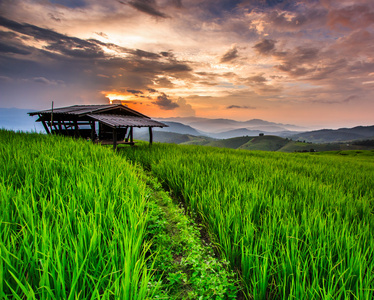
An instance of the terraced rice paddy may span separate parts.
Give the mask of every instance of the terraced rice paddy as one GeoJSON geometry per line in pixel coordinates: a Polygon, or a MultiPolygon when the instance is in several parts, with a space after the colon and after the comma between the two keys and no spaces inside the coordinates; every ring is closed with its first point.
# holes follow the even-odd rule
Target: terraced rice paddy
{"type": "Polygon", "coordinates": [[[145,174],[137,164],[155,176],[176,200],[183,201],[190,215],[204,226],[213,244],[212,248],[230,263],[229,267],[238,274],[243,295],[249,299],[374,299],[374,157],[371,152],[319,154],[293,154],[245,151],[194,146],[183,146],[160,144],[121,148],[117,154],[108,149],[86,142],[52,136],[18,133],[0,130],[0,292],[0,298],[7,299],[235,299],[237,292],[233,278],[225,263],[211,256],[199,241],[198,230],[183,215],[183,210],[175,208],[157,180],[145,174]]]}
{"type": "Polygon", "coordinates": [[[1,222],[0,243],[0,299],[143,299],[153,296],[147,285],[152,273],[146,266],[147,259],[145,254],[149,245],[145,240],[148,217],[146,206],[146,186],[140,182],[135,169],[124,159],[117,160],[104,148],[94,146],[83,141],[32,134],[17,134],[13,132],[1,131],[0,148],[0,200],[1,204],[0,217],[1,222]]]}
{"type": "Polygon", "coordinates": [[[145,174],[142,170],[111,150],[85,141],[46,135],[16,133],[0,129],[0,299],[165,299],[235,299],[237,292],[235,276],[227,271],[226,264],[209,253],[209,248],[202,244],[197,229],[163,190],[157,180],[145,174]]]}
{"type": "Polygon", "coordinates": [[[251,299],[374,299],[374,156],[355,157],[336,155],[293,154],[243,151],[195,146],[184,146],[156,144],[152,147],[144,146],[120,150],[124,156],[150,170],[177,196],[184,201],[191,214],[204,224],[221,255],[229,260],[232,266],[241,275],[245,296],[251,299]]]}

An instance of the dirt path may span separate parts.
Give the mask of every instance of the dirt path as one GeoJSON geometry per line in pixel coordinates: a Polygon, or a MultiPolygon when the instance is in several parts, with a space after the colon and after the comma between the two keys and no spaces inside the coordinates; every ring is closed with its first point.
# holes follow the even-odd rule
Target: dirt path
{"type": "Polygon", "coordinates": [[[216,258],[213,252],[212,247],[207,241],[206,237],[202,240],[200,230],[188,217],[182,206],[174,203],[168,192],[163,190],[160,183],[150,175],[147,175],[147,184],[150,189],[150,211],[152,215],[152,219],[149,225],[150,237],[153,244],[151,251],[155,258],[153,267],[155,271],[153,284],[159,284],[159,294],[154,297],[156,299],[237,299],[238,289],[237,280],[235,274],[231,272],[227,262],[223,260],[216,258]]]}

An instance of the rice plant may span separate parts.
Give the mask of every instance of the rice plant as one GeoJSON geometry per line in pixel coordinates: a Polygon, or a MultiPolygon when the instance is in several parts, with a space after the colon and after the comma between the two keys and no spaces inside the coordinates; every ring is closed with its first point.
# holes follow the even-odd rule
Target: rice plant
{"type": "Polygon", "coordinates": [[[152,272],[147,265],[148,258],[146,254],[150,244],[145,240],[148,216],[145,185],[138,177],[136,169],[125,160],[120,158],[111,151],[84,141],[76,141],[61,137],[0,131],[0,299],[151,299],[156,288],[150,289],[148,285],[152,272]]]}
{"type": "Polygon", "coordinates": [[[141,164],[165,183],[173,193],[183,199],[192,214],[196,214],[210,234],[218,250],[242,276],[242,281],[247,299],[374,299],[374,163],[373,156],[360,158],[331,155],[294,154],[267,152],[255,152],[194,146],[156,144],[152,147],[144,146],[121,150],[123,155],[141,164]]]}

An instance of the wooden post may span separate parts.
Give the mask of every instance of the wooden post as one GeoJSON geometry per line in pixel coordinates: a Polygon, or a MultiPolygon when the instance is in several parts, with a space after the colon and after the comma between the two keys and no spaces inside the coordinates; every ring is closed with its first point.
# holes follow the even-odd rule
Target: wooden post
{"type": "Polygon", "coordinates": [[[59,131],[58,129],[60,135],[61,133],[62,135],[62,125],[60,120],[58,121],[58,125],[59,131]]]}
{"type": "Polygon", "coordinates": [[[77,119],[76,121],[75,119],[74,124],[75,130],[74,135],[76,138],[79,137],[79,132],[77,119]]]}
{"type": "Polygon", "coordinates": [[[67,126],[65,122],[65,119],[64,121],[63,119],[62,124],[64,127],[65,133],[67,137],[69,133],[67,127],[67,126]]]}
{"type": "Polygon", "coordinates": [[[53,127],[52,129],[53,123],[53,104],[54,104],[52,100],[51,114],[51,120],[50,124],[51,124],[50,126],[51,130],[51,134],[53,131],[53,127]]]}
{"type": "Polygon", "coordinates": [[[151,146],[153,142],[153,138],[152,127],[149,127],[149,142],[151,146]]]}
{"type": "Polygon", "coordinates": [[[131,132],[131,127],[130,129],[128,133],[128,135],[127,132],[128,127],[126,127],[125,139],[126,144],[129,140],[129,139],[131,132]],[[127,135],[126,137],[126,133],[127,135]]]}
{"type": "Polygon", "coordinates": [[[128,140],[127,136],[126,138],[128,127],[125,127],[124,130],[124,141],[127,142],[128,140]]]}
{"type": "Polygon", "coordinates": [[[91,126],[91,139],[93,143],[95,140],[95,121],[92,121],[91,126]]]}
{"type": "Polygon", "coordinates": [[[113,150],[116,150],[117,144],[117,130],[115,127],[113,130],[113,150]]]}
{"type": "Polygon", "coordinates": [[[133,143],[133,127],[130,127],[130,143],[133,143]]]}

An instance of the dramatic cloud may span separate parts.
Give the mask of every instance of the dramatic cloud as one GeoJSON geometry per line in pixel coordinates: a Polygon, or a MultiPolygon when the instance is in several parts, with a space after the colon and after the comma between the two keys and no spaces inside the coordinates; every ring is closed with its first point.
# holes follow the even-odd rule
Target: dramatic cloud
{"type": "Polygon", "coordinates": [[[229,106],[227,106],[226,109],[255,109],[254,107],[248,106],[247,106],[231,105],[229,106]]]}
{"type": "Polygon", "coordinates": [[[196,115],[196,111],[193,109],[191,105],[187,103],[186,99],[179,97],[176,102],[176,103],[178,106],[176,109],[177,113],[182,117],[189,117],[194,116],[196,115]]]}
{"type": "Polygon", "coordinates": [[[0,16],[0,25],[19,33],[30,36],[39,41],[44,41],[50,43],[44,48],[50,51],[55,52],[69,56],[79,58],[99,58],[104,56],[103,51],[100,46],[100,42],[95,40],[85,40],[60,34],[53,31],[28,24],[24,24],[18,23],[0,16]]]}
{"type": "Polygon", "coordinates": [[[275,48],[275,41],[273,40],[268,39],[264,39],[260,42],[259,42],[252,47],[260,54],[266,55],[271,53],[275,48]]]}
{"type": "Polygon", "coordinates": [[[139,90],[135,90],[127,89],[127,92],[134,94],[134,95],[143,94],[143,92],[139,90]]]}
{"type": "Polygon", "coordinates": [[[263,83],[267,81],[267,79],[262,75],[264,74],[260,74],[260,75],[251,76],[246,79],[248,81],[246,82],[253,83],[263,83]]]}
{"type": "Polygon", "coordinates": [[[33,83],[34,82],[41,83],[46,85],[50,85],[65,84],[63,83],[65,82],[61,81],[50,80],[43,77],[34,77],[36,78],[32,78],[33,83]]]}
{"type": "Polygon", "coordinates": [[[8,53],[12,53],[26,55],[31,53],[32,52],[22,49],[21,49],[15,46],[5,44],[1,42],[0,43],[0,52],[8,53]]]}
{"type": "Polygon", "coordinates": [[[48,13],[48,16],[53,20],[57,22],[61,22],[61,16],[62,14],[57,15],[57,16],[51,13],[48,13]]]}
{"type": "Polygon", "coordinates": [[[50,105],[51,98],[61,105],[104,103],[117,99],[142,112],[154,117],[187,116],[232,118],[237,119],[261,118],[282,123],[297,123],[308,126],[348,126],[347,122],[358,125],[372,125],[372,112],[374,108],[374,2],[367,0],[265,1],[183,0],[128,0],[110,1],[88,0],[67,1],[3,0],[0,5],[0,107],[23,107],[42,109],[50,105]]]}
{"type": "Polygon", "coordinates": [[[238,53],[238,51],[236,47],[233,47],[233,48],[227,51],[222,57],[220,61],[222,63],[226,63],[231,61],[235,59],[239,56],[238,53]]]}
{"type": "Polygon", "coordinates": [[[351,29],[364,28],[373,25],[374,15],[374,9],[373,5],[358,4],[354,4],[348,6],[335,9],[331,9],[328,15],[328,19],[327,24],[333,28],[336,29],[340,27],[351,28],[351,29]]]}
{"type": "MultiPolygon", "coordinates": [[[[167,18],[167,15],[158,10],[157,7],[155,0],[137,0],[133,1],[128,1],[127,4],[128,4],[138,10],[145,13],[155,17],[167,18]]],[[[125,4],[125,2],[121,1],[118,1],[124,4],[125,4]]]]}
{"type": "Polygon", "coordinates": [[[156,101],[152,102],[160,108],[164,110],[172,110],[180,106],[175,102],[174,102],[170,99],[169,99],[167,95],[163,93],[162,95],[158,96],[156,101]]]}

